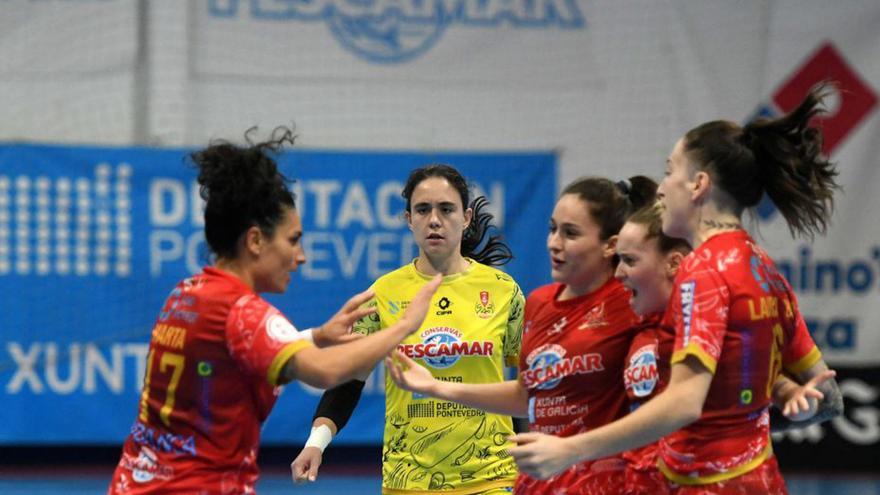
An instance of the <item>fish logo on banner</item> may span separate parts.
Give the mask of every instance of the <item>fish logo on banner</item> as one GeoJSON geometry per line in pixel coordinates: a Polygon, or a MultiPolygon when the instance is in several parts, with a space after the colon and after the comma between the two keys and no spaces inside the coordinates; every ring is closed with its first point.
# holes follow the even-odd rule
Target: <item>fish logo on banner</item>
{"type": "Polygon", "coordinates": [[[435,45],[449,26],[456,23],[471,27],[490,28],[505,25],[521,28],[546,29],[557,27],[565,29],[582,29],[586,22],[575,0],[372,0],[367,2],[355,0],[320,0],[285,2],[253,0],[246,2],[235,0],[209,0],[208,12],[215,17],[236,17],[242,4],[249,5],[251,18],[266,20],[324,21],[343,47],[371,63],[404,63],[417,58],[435,45]]]}
{"type": "MultiPolygon", "coordinates": [[[[749,121],[762,117],[773,118],[794,109],[812,87],[824,81],[833,81],[834,97],[838,103],[825,114],[815,118],[814,123],[823,130],[823,153],[829,157],[842,142],[874,110],[878,99],[876,93],[847,62],[841,53],[828,41],[819,47],[777,90],[772,97],[772,101],[761,105],[749,121]]],[[[766,221],[772,218],[777,211],[766,193],[756,209],[759,219],[766,221]]]]}

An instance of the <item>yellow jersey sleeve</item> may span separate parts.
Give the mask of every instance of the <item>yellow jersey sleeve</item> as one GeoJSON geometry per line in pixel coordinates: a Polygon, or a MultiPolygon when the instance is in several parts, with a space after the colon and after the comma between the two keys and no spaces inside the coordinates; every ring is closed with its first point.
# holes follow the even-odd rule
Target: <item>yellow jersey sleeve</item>
{"type": "MultiPolygon", "coordinates": [[[[381,329],[381,323],[379,314],[376,311],[375,313],[365,316],[353,324],[353,332],[365,335],[366,336],[373,334],[381,329]]],[[[361,306],[376,309],[377,307],[377,300],[374,298],[361,306]]]]}
{"type": "Polygon", "coordinates": [[[518,284],[513,283],[513,295],[510,304],[510,309],[508,313],[508,318],[503,345],[503,353],[506,365],[512,367],[518,366],[522,340],[522,330],[525,305],[525,298],[518,284]]]}

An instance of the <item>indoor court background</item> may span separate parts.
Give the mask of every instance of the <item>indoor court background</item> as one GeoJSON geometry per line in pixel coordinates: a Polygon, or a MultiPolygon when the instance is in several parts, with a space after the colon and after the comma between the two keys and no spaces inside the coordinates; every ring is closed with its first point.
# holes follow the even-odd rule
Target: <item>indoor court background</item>
{"type": "MultiPolygon", "coordinates": [[[[675,139],[697,123],[721,117],[738,121],[785,112],[815,83],[831,79],[837,88],[824,119],[825,151],[839,166],[843,187],[827,237],[794,241],[773,207],[762,206],[749,226],[790,279],[816,342],[838,375],[847,408],[844,418],[775,438],[774,446],[792,494],[880,494],[880,224],[880,105],[880,4],[874,0],[706,0],[370,0],[189,0],[5,0],[0,6],[0,332],[0,494],[103,493],[136,409],[149,334],[159,306],[176,280],[198,270],[206,259],[193,171],[181,165],[186,152],[217,138],[238,141],[251,125],[264,135],[277,125],[296,125],[297,145],[281,160],[285,172],[295,178],[310,263],[294,277],[289,294],[271,299],[302,329],[316,324],[379,275],[409,260],[414,248],[401,219],[400,186],[409,169],[436,160],[458,165],[488,198],[517,258],[509,268],[526,292],[549,280],[543,232],[559,187],[584,174],[622,178],[642,173],[659,178],[675,139]]],[[[317,484],[292,486],[286,469],[307,436],[319,391],[300,385],[288,386],[264,428],[260,493],[378,493],[384,379],[380,370],[371,377],[354,418],[326,452],[326,473],[317,484]]]]}

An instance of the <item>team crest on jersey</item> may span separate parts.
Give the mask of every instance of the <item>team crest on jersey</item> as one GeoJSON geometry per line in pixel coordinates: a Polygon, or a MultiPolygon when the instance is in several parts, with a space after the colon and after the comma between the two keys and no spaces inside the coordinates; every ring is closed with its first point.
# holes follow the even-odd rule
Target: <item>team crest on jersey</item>
{"type": "Polygon", "coordinates": [[[600,305],[593,308],[584,315],[582,322],[578,327],[579,330],[592,329],[607,326],[608,322],[605,315],[604,301],[600,305]]]}
{"type": "Polygon", "coordinates": [[[520,374],[524,384],[528,388],[536,388],[540,390],[548,390],[556,387],[564,377],[576,374],[586,374],[604,370],[601,355],[596,353],[591,353],[566,357],[567,349],[557,344],[544,344],[531,352],[525,360],[529,368],[520,374]]]}
{"type": "Polygon", "coordinates": [[[624,379],[626,388],[631,389],[636,397],[647,397],[654,391],[659,379],[659,373],[657,365],[657,349],[655,344],[649,344],[640,348],[632,355],[624,372],[624,379]]]}
{"type": "Polygon", "coordinates": [[[285,318],[279,314],[274,314],[267,319],[266,328],[268,335],[273,339],[280,342],[291,342],[302,338],[297,329],[285,318]]]}
{"type": "Polygon", "coordinates": [[[476,303],[475,308],[475,312],[477,316],[483,319],[487,319],[493,316],[495,311],[495,307],[494,302],[490,301],[490,295],[488,291],[480,291],[480,300],[476,303]]]}
{"type": "Polygon", "coordinates": [[[458,362],[462,356],[470,356],[489,357],[493,354],[494,343],[490,341],[469,341],[463,339],[463,334],[457,329],[446,327],[433,327],[424,331],[419,335],[423,342],[414,344],[400,344],[396,349],[413,359],[422,359],[428,366],[438,369],[448,368],[458,362]]]}

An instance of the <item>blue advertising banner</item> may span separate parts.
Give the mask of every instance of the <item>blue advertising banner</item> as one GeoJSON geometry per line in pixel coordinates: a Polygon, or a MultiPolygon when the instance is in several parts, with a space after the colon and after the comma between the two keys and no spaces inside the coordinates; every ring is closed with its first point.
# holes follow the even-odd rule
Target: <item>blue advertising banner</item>
{"type": "MultiPolygon", "coordinates": [[[[202,205],[193,169],[185,164],[185,149],[76,147],[0,145],[0,326],[0,399],[0,444],[120,444],[135,417],[151,329],[159,308],[175,283],[210,262],[203,235],[202,205]]],[[[303,239],[308,261],[296,274],[286,294],[267,297],[301,329],[322,323],[350,296],[368,287],[375,278],[412,260],[419,252],[406,226],[400,192],[411,169],[432,162],[453,163],[472,183],[475,194],[486,195],[497,224],[517,258],[506,267],[527,293],[550,278],[544,237],[556,190],[556,157],[549,153],[441,153],[335,152],[296,150],[279,158],[281,169],[292,179],[305,232],[303,239]]],[[[320,391],[295,383],[286,388],[263,432],[267,444],[304,441],[320,391]]],[[[337,442],[363,444],[381,442],[384,409],[383,380],[380,372],[371,376],[356,414],[337,442]]]]}

